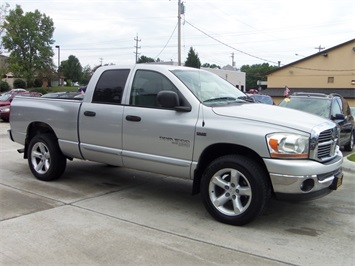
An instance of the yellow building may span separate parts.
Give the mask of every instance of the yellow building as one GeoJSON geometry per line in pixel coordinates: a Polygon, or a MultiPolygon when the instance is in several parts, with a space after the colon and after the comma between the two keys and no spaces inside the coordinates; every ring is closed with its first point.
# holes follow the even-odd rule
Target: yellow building
{"type": "Polygon", "coordinates": [[[289,88],[291,94],[295,92],[304,92],[323,93],[328,94],[333,93],[337,93],[346,98],[350,106],[355,107],[355,39],[351,40],[302,59],[281,67],[271,72],[267,76],[267,89],[262,93],[272,96],[275,102],[279,103],[284,97],[285,86],[289,88]]]}

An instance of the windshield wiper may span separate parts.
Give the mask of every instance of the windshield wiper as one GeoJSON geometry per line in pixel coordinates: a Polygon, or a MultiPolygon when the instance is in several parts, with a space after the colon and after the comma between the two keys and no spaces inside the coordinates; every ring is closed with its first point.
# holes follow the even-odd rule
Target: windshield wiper
{"type": "Polygon", "coordinates": [[[252,98],[248,96],[241,96],[237,98],[248,102],[255,103],[256,101],[252,98]]]}
{"type": "Polygon", "coordinates": [[[203,101],[204,103],[211,102],[226,101],[236,101],[237,99],[233,97],[215,97],[217,98],[213,98],[203,101]]]}

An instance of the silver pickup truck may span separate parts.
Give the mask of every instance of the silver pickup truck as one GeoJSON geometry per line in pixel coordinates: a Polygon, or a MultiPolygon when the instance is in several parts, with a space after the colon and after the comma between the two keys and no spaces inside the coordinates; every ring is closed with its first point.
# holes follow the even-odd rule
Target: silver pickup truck
{"type": "Polygon", "coordinates": [[[184,67],[141,64],[127,67],[110,66],[99,68],[90,79],[83,101],[41,98],[16,97],[11,106],[9,135],[12,140],[25,146],[20,150],[28,161],[29,167],[36,178],[47,181],[58,178],[64,173],[67,161],[74,158],[173,176],[192,180],[192,194],[200,193],[207,211],[217,220],[228,224],[243,225],[250,222],[263,212],[270,197],[289,200],[305,200],[324,196],[341,185],[343,176],[341,168],[343,158],[337,143],[339,134],[336,125],[331,121],[299,111],[263,104],[249,102],[246,95],[224,80],[206,71],[184,67]]]}

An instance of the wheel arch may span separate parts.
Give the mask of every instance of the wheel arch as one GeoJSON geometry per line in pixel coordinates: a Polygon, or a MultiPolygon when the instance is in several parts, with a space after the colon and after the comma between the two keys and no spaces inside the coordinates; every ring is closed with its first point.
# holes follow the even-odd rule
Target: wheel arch
{"type": "Polygon", "coordinates": [[[27,129],[26,136],[25,144],[24,157],[26,160],[28,157],[28,148],[29,144],[33,137],[39,134],[53,134],[56,138],[57,140],[57,137],[52,127],[49,125],[45,123],[41,122],[32,122],[28,127],[27,129]]]}
{"type": "MultiPolygon", "coordinates": [[[[262,158],[253,150],[247,147],[239,145],[227,143],[220,143],[218,144],[214,144],[206,148],[202,153],[200,157],[196,168],[194,172],[192,194],[194,195],[200,193],[200,187],[202,175],[204,171],[212,161],[222,156],[235,154],[236,155],[242,155],[255,161],[260,165],[267,174],[269,176],[266,166],[262,158]]],[[[270,187],[272,188],[270,176],[267,181],[270,182],[270,187]]]]}

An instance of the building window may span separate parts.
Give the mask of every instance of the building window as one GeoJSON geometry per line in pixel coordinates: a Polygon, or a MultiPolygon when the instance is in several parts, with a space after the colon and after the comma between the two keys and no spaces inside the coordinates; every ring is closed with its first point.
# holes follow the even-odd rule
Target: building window
{"type": "Polygon", "coordinates": [[[334,77],[328,77],[328,83],[334,83],[334,77]]]}

